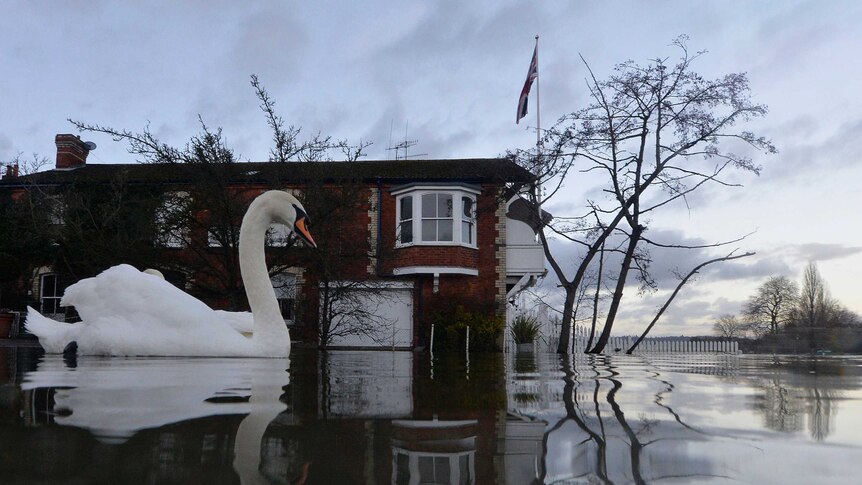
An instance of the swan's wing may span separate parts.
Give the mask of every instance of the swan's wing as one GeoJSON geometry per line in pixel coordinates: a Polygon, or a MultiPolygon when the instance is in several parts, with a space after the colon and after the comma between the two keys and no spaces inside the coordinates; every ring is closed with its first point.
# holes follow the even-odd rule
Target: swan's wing
{"type": "Polygon", "coordinates": [[[213,312],[207,305],[164,280],[155,276],[141,272],[131,266],[123,264],[109,268],[95,277],[82,280],[67,288],[61,301],[63,306],[74,306],[83,322],[92,323],[101,320],[120,320],[139,321],[143,324],[159,326],[189,325],[195,322],[215,321],[213,312]]]}
{"type": "Polygon", "coordinates": [[[38,337],[39,342],[46,352],[51,353],[61,353],[69,342],[76,340],[78,333],[79,327],[75,325],[56,321],[48,318],[44,316],[28,305],[27,310],[26,329],[38,337]]]}
{"type": "Polygon", "coordinates": [[[249,312],[231,312],[220,310],[216,310],[215,312],[221,320],[225,321],[228,324],[236,331],[244,334],[251,334],[253,331],[253,314],[249,312]]]}
{"type": "Polygon", "coordinates": [[[128,265],[120,265],[108,269],[95,277],[82,280],[66,289],[61,304],[75,306],[82,320],[77,338],[79,352],[86,354],[129,355],[240,355],[249,342],[204,303],[156,276],[143,273],[128,265]]]}

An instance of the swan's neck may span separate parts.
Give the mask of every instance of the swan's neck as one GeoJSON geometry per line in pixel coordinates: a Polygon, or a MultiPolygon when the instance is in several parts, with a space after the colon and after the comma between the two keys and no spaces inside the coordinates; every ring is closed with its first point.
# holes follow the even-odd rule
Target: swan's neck
{"type": "Polygon", "coordinates": [[[240,270],[254,321],[253,341],[276,346],[290,345],[288,332],[280,312],[266,264],[265,255],[265,243],[266,231],[273,220],[271,208],[273,202],[264,194],[253,201],[243,219],[240,231],[239,246],[240,270]]]}

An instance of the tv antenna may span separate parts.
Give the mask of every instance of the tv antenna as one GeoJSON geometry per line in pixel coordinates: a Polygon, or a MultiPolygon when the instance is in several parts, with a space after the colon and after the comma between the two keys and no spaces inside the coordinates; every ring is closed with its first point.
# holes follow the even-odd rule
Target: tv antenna
{"type": "Polygon", "coordinates": [[[395,160],[402,160],[414,157],[427,156],[427,153],[409,154],[409,149],[418,144],[418,140],[412,140],[407,138],[409,121],[405,123],[405,139],[397,144],[392,145],[392,122],[390,126],[390,139],[388,151],[394,151],[395,160]]]}

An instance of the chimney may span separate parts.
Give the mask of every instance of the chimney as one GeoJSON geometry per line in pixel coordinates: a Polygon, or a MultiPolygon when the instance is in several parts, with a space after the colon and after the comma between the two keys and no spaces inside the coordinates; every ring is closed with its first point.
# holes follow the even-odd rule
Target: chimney
{"type": "Polygon", "coordinates": [[[2,177],[2,179],[9,179],[17,177],[19,168],[18,164],[8,163],[5,168],[5,172],[2,177]]]}
{"type": "Polygon", "coordinates": [[[89,148],[78,136],[70,134],[57,134],[55,138],[55,143],[57,147],[56,165],[56,169],[70,169],[84,166],[89,152],[89,148]]]}

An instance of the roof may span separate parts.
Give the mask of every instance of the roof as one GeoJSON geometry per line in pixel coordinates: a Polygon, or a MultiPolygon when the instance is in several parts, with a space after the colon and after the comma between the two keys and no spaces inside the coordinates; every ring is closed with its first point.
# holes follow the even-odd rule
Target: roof
{"type": "MultiPolygon", "coordinates": [[[[243,184],[267,183],[276,180],[300,183],[306,180],[344,181],[348,180],[379,181],[394,183],[405,183],[409,181],[456,181],[477,183],[486,182],[529,182],[533,177],[529,172],[506,158],[482,158],[478,159],[393,160],[375,160],[316,162],[239,162],[231,164],[213,164],[207,166],[216,170],[224,170],[230,183],[243,184]]],[[[107,182],[119,175],[129,182],[146,184],[153,183],[186,184],[195,182],[205,168],[197,164],[186,164],[152,163],[148,164],[88,164],[74,169],[52,170],[0,181],[0,185],[36,184],[99,183],[107,182]]]]}

